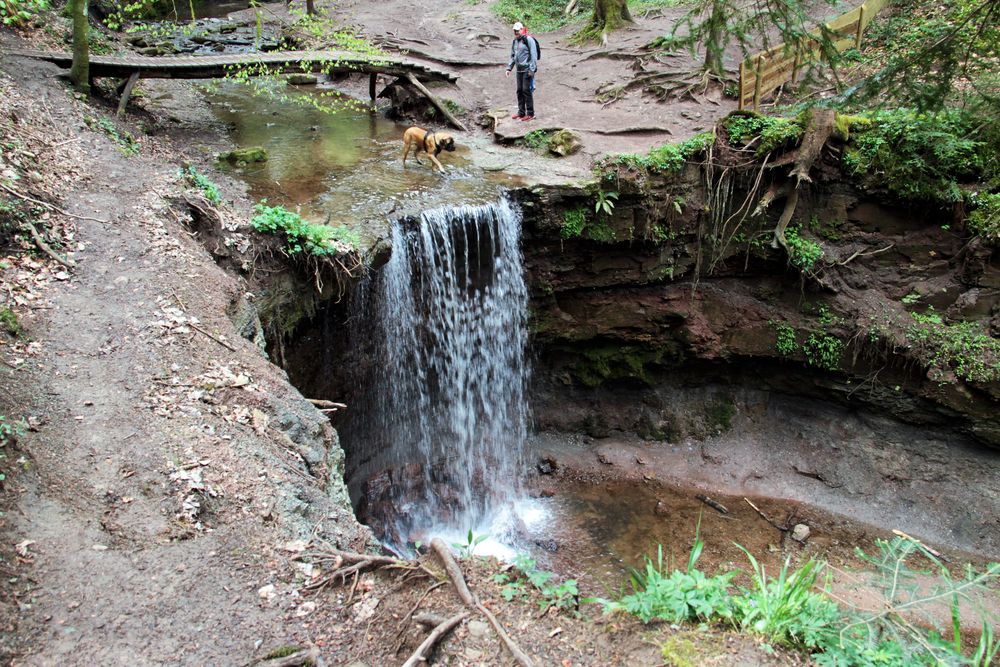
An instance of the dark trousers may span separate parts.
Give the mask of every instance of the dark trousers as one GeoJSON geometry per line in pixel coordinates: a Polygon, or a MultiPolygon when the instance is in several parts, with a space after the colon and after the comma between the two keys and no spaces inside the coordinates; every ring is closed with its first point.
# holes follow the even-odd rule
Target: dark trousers
{"type": "Polygon", "coordinates": [[[531,90],[531,85],[533,76],[532,72],[516,70],[518,113],[522,115],[534,116],[534,109],[533,94],[531,90]]]}

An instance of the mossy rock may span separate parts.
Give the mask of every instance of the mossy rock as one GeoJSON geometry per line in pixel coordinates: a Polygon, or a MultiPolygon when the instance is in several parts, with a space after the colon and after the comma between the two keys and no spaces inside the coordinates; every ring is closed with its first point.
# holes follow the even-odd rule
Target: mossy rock
{"type": "Polygon", "coordinates": [[[238,149],[225,153],[219,154],[219,160],[234,164],[245,164],[261,162],[266,162],[269,157],[267,151],[262,147],[250,147],[246,148],[238,149]]]}
{"type": "Polygon", "coordinates": [[[836,113],[835,122],[832,136],[839,141],[847,142],[850,137],[850,131],[852,128],[861,129],[866,129],[872,125],[872,121],[862,116],[844,114],[836,113]]]}
{"type": "Polygon", "coordinates": [[[562,157],[574,154],[582,148],[582,142],[579,136],[571,130],[567,129],[563,129],[556,132],[549,137],[548,147],[548,151],[553,154],[562,157]]]}
{"type": "Polygon", "coordinates": [[[318,78],[315,74],[303,73],[294,73],[287,76],[287,83],[291,85],[314,85],[318,83],[318,78]]]}

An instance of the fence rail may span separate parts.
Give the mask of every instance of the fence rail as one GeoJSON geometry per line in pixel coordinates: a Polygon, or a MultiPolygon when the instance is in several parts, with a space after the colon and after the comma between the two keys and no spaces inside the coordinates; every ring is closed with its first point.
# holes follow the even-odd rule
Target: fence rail
{"type": "MultiPolygon", "coordinates": [[[[796,81],[801,68],[815,61],[820,55],[819,42],[810,36],[794,42],[783,43],[747,58],[740,63],[739,78],[739,109],[753,108],[758,111],[761,99],[786,83],[796,81]]],[[[833,40],[833,46],[838,52],[860,47],[862,33],[872,18],[888,4],[890,0],[867,0],[863,4],[825,24],[833,40]]]]}

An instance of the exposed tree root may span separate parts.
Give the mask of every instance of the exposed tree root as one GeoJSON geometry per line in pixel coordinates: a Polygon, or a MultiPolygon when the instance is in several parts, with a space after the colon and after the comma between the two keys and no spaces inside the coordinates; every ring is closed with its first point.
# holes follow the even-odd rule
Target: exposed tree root
{"type": "Polygon", "coordinates": [[[308,665],[316,667],[322,667],[326,664],[323,660],[317,647],[313,646],[308,649],[298,651],[289,655],[271,659],[265,659],[255,664],[261,667],[302,667],[308,665]]]}
{"type": "Polygon", "coordinates": [[[472,612],[467,610],[455,615],[445,620],[436,626],[433,630],[408,659],[403,665],[403,667],[413,667],[425,661],[436,643],[455,627],[470,616],[472,612]]]}
{"type": "Polygon", "coordinates": [[[459,596],[467,607],[477,610],[486,617],[516,662],[523,667],[532,667],[533,663],[530,658],[506,632],[494,615],[473,595],[466,582],[461,570],[444,541],[439,538],[434,538],[431,542],[431,548],[443,565],[459,596]]]}
{"type": "Polygon", "coordinates": [[[25,221],[26,224],[37,247],[45,254],[57,262],[69,268],[76,268],[76,263],[72,260],[61,256],[53,250],[44,240],[31,221],[25,221]]]}

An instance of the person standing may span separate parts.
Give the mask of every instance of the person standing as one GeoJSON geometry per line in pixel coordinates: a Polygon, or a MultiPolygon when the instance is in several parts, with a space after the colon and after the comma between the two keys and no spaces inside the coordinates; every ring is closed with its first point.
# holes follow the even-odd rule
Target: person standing
{"type": "Polygon", "coordinates": [[[515,70],[517,85],[517,96],[518,110],[516,114],[512,115],[513,119],[528,121],[534,120],[533,80],[537,69],[538,53],[537,41],[528,35],[525,26],[520,22],[516,22],[513,27],[515,37],[512,42],[510,57],[505,76],[509,77],[512,70],[515,70]]]}

